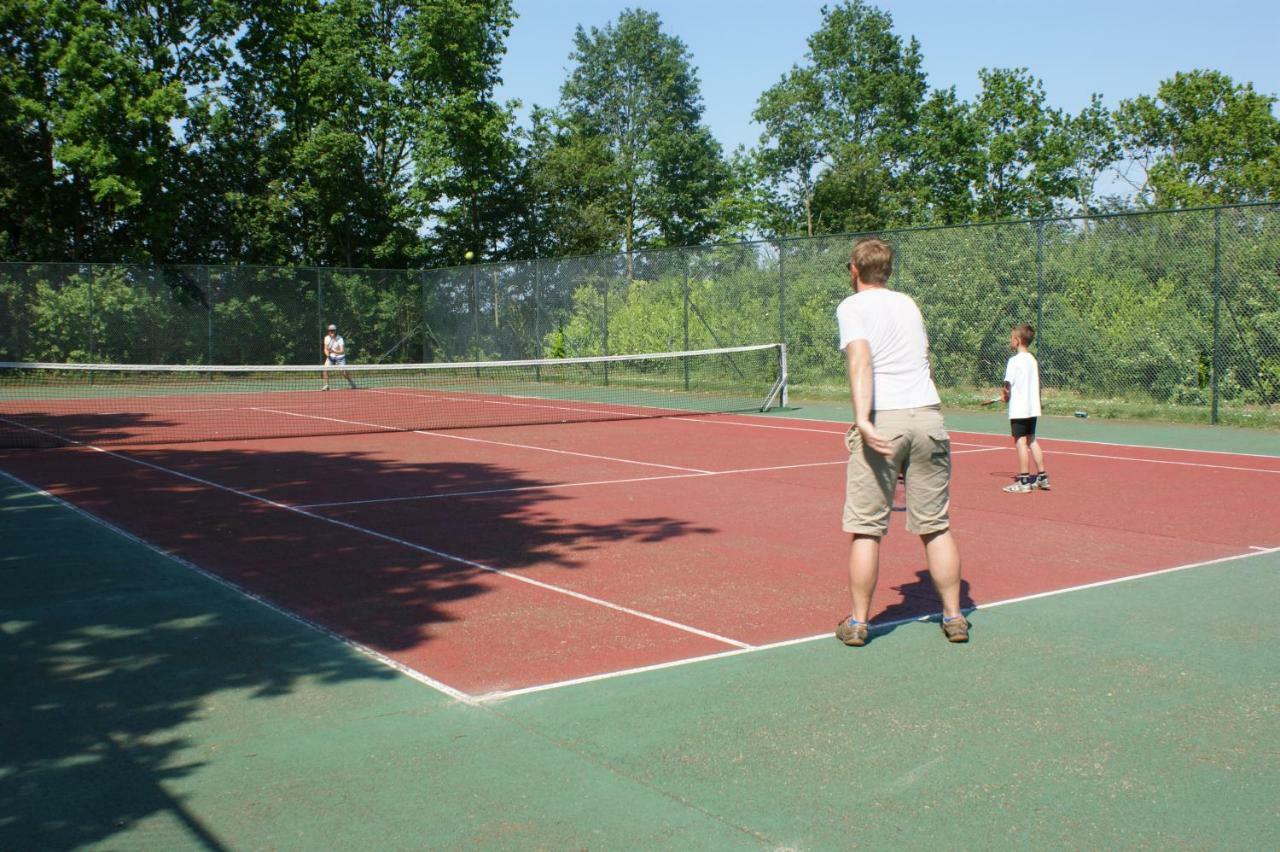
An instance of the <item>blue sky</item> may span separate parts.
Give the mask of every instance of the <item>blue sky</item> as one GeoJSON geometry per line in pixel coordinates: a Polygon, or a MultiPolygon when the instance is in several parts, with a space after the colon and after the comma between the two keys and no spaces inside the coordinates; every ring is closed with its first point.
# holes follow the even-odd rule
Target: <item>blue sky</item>
{"type": "MultiPolygon", "coordinates": [[[[874,4],[892,15],[898,35],[918,38],[931,87],[955,87],[962,98],[972,99],[978,91],[977,71],[984,67],[1025,67],[1042,80],[1051,105],[1078,112],[1097,91],[1112,108],[1122,99],[1155,92],[1158,82],[1180,71],[1204,68],[1218,69],[1266,94],[1280,95],[1280,61],[1276,56],[1280,25],[1280,4],[1273,0],[1169,0],[1165,2],[1078,0],[1071,3],[1001,0],[882,0],[874,4]]],[[[822,2],[807,0],[655,0],[628,2],[609,0],[515,0],[516,20],[508,40],[499,97],[524,101],[523,118],[532,104],[554,106],[568,68],[575,26],[605,26],[627,7],[658,12],[666,33],[680,37],[691,53],[700,78],[707,124],[728,153],[738,145],[756,145],[759,131],[750,118],[758,96],[805,56],[807,37],[820,27],[822,2]]]]}

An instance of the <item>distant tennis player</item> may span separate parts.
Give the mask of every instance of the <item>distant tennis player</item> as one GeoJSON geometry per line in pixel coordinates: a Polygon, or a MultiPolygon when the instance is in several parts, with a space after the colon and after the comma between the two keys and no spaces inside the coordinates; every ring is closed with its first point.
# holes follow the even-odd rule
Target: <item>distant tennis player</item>
{"type": "MultiPolygon", "coordinates": [[[[344,368],[346,364],[346,346],[344,338],[340,335],[336,325],[330,323],[323,341],[324,367],[332,366],[340,368],[344,368]]],[[[323,385],[322,390],[326,391],[330,390],[329,381],[329,370],[322,370],[323,385]]],[[[340,373],[346,380],[352,389],[358,387],[345,369],[340,369],[340,373]]]]}
{"type": "Polygon", "coordinates": [[[852,536],[848,566],[853,613],[839,624],[836,636],[847,645],[860,646],[867,643],[870,607],[878,577],[881,538],[887,533],[898,474],[904,475],[908,530],[919,535],[924,545],[928,569],[943,606],[942,629],[949,642],[967,642],[970,626],[960,609],[961,562],[959,550],[949,527],[950,443],[941,412],[940,399],[930,374],[927,335],[920,310],[910,296],[889,290],[886,283],[892,273],[893,249],[880,239],[862,239],[854,245],[849,266],[852,293],[836,308],[840,347],[845,354],[855,423],[845,435],[849,454],[842,528],[852,536]]]}
{"type": "Polygon", "coordinates": [[[1012,328],[1009,344],[1014,354],[1007,362],[1001,397],[1007,403],[1011,433],[1015,443],[1020,472],[1014,483],[1004,487],[1004,491],[1012,493],[1028,493],[1036,489],[1048,491],[1051,487],[1041,448],[1036,438],[1036,424],[1041,413],[1040,382],[1038,362],[1028,349],[1036,336],[1031,324],[1023,323],[1012,328]]]}

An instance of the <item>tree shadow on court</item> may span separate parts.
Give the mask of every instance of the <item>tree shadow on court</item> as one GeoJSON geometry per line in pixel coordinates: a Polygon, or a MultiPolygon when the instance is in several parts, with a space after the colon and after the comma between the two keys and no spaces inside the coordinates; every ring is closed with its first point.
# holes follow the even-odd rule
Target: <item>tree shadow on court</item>
{"type": "MultiPolygon", "coordinates": [[[[941,609],[941,603],[927,568],[916,572],[912,581],[896,585],[889,585],[890,589],[899,593],[900,599],[872,618],[872,627],[876,635],[886,635],[899,627],[914,620],[937,615],[941,609]]],[[[966,613],[977,605],[971,596],[969,581],[961,578],[960,607],[966,613]]]]}
{"type": "MultiPolygon", "coordinates": [[[[223,849],[224,841],[171,789],[217,762],[242,759],[237,740],[260,741],[264,713],[236,710],[244,698],[276,702],[286,715],[295,692],[330,684],[371,688],[399,676],[319,632],[249,600],[231,587],[181,567],[134,542],[0,478],[0,529],[7,544],[0,558],[6,590],[0,620],[6,694],[0,718],[8,742],[0,766],[0,848],[68,849],[101,842],[133,827],[178,824],[190,844],[223,849]],[[211,729],[225,739],[206,743],[211,729]]],[[[555,628],[573,633],[575,614],[547,608],[549,594],[495,575],[488,567],[512,573],[591,570],[593,550],[625,543],[643,545],[715,531],[667,513],[629,512],[621,502],[596,519],[571,518],[556,508],[570,497],[553,482],[493,462],[396,459],[374,437],[333,439],[308,449],[292,442],[125,448],[117,456],[84,448],[0,452],[0,471],[7,471],[269,603],[387,655],[428,646],[446,623],[475,617],[500,621],[542,607],[555,628]],[[316,505],[411,494],[423,499],[344,506],[316,505]],[[462,603],[492,599],[492,609],[462,603]]],[[[470,637],[486,643],[486,657],[525,653],[518,634],[504,644],[487,633],[470,637]]],[[[321,700],[353,703],[347,692],[318,690],[321,700]]]]}
{"type": "MultiPolygon", "coordinates": [[[[0,703],[0,848],[60,850],[100,843],[145,821],[160,835],[156,843],[219,849],[226,846],[171,787],[217,758],[245,759],[235,741],[255,736],[262,713],[237,716],[238,696],[277,700],[306,684],[319,685],[389,682],[395,673],[338,646],[325,637],[80,516],[0,477],[0,575],[5,589],[0,614],[0,666],[5,698],[0,703]],[[213,720],[219,741],[192,741],[189,724],[213,720]]],[[[0,470],[14,466],[0,453],[0,470]]]]}

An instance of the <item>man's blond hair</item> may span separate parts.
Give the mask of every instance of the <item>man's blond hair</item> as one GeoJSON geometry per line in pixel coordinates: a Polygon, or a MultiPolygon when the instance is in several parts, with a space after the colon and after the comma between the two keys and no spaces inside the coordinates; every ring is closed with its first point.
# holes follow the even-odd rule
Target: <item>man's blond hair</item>
{"type": "Polygon", "coordinates": [[[857,269],[860,281],[870,284],[885,284],[892,274],[894,253],[892,247],[883,240],[876,238],[864,238],[855,243],[852,251],[850,263],[857,269]]]}

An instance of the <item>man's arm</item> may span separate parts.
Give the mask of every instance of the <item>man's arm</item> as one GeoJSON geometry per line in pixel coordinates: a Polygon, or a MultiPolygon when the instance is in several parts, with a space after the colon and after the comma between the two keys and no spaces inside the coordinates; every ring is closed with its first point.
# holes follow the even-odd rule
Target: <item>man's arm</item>
{"type": "Polygon", "coordinates": [[[892,443],[877,433],[871,420],[873,397],[873,381],[872,358],[868,342],[860,339],[852,341],[846,348],[848,376],[854,415],[854,422],[865,444],[873,450],[887,457],[891,457],[893,453],[892,443]]]}

